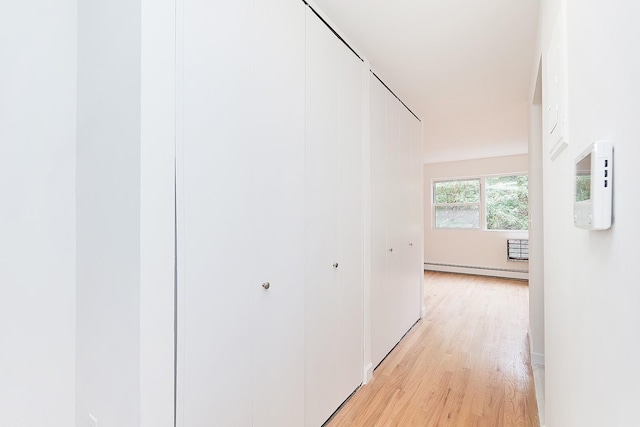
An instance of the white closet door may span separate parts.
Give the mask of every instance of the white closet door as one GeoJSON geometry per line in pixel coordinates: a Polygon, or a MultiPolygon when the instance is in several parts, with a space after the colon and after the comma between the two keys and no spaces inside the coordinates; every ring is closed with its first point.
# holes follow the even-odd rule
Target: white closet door
{"type": "Polygon", "coordinates": [[[389,202],[389,165],[387,157],[386,120],[387,111],[386,104],[387,90],[375,76],[370,75],[371,149],[371,339],[372,363],[374,367],[378,365],[388,352],[385,337],[392,336],[392,324],[388,304],[392,295],[387,285],[389,278],[387,262],[387,230],[389,202]]]}
{"type": "Polygon", "coordinates": [[[399,205],[400,236],[401,240],[398,253],[398,259],[401,271],[400,275],[398,318],[399,316],[399,339],[405,334],[420,317],[420,280],[419,267],[416,263],[414,245],[414,240],[417,248],[416,236],[412,235],[413,207],[413,163],[412,152],[413,128],[412,124],[415,119],[413,115],[405,106],[401,105],[399,111],[399,154],[398,163],[400,168],[399,181],[397,191],[400,196],[399,205]]]}
{"type": "Polygon", "coordinates": [[[254,251],[250,263],[245,267],[254,271],[251,284],[254,301],[253,320],[253,427],[298,427],[304,425],[304,240],[305,230],[304,226],[305,102],[305,8],[303,2],[288,0],[264,0],[255,3],[256,47],[255,102],[253,160],[253,191],[255,198],[253,209],[254,251]],[[261,284],[269,282],[269,290],[264,289],[261,284]]]}
{"type": "Polygon", "coordinates": [[[420,278],[414,265],[416,249],[421,247],[412,230],[412,140],[414,131],[412,125],[413,116],[399,100],[376,79],[372,77],[371,92],[371,148],[372,170],[372,268],[371,305],[372,363],[377,366],[419,318],[420,310],[420,278]]]}
{"type": "Polygon", "coordinates": [[[398,305],[396,313],[398,317],[398,325],[400,337],[410,328],[413,323],[407,324],[413,313],[407,308],[410,286],[410,231],[410,196],[411,180],[410,157],[410,132],[409,111],[399,102],[398,109],[398,132],[396,165],[397,169],[397,179],[395,191],[396,195],[397,223],[396,229],[398,241],[394,253],[398,271],[396,286],[398,305]]]}
{"type": "MultiPolygon", "coordinates": [[[[384,357],[397,343],[406,330],[402,330],[403,326],[401,309],[402,305],[403,279],[403,252],[404,240],[402,234],[402,194],[401,190],[402,178],[402,167],[400,155],[400,109],[404,108],[397,99],[387,90],[385,99],[386,109],[386,161],[388,165],[387,210],[387,242],[386,253],[387,257],[388,279],[384,285],[386,300],[380,300],[381,306],[377,308],[384,312],[385,322],[389,322],[388,335],[379,336],[376,353],[384,357]]],[[[372,336],[372,349],[374,344],[372,336]]]]}
{"type": "Polygon", "coordinates": [[[178,425],[184,427],[233,426],[244,427],[252,424],[252,310],[251,303],[254,287],[251,271],[253,204],[253,171],[250,166],[253,104],[253,1],[213,2],[202,0],[183,0],[184,14],[182,41],[182,61],[184,76],[181,82],[183,103],[182,134],[178,135],[178,147],[182,156],[179,164],[178,205],[178,270],[178,425]]]}
{"type": "Polygon", "coordinates": [[[417,287],[416,293],[417,293],[419,317],[423,302],[424,259],[423,255],[424,239],[424,211],[423,172],[424,164],[423,157],[422,124],[417,118],[412,117],[411,124],[411,219],[410,238],[412,243],[410,256],[411,260],[410,266],[412,276],[418,283],[413,285],[417,287]]]}
{"type": "Polygon", "coordinates": [[[305,345],[306,349],[305,390],[305,425],[309,427],[321,425],[339,400],[334,384],[339,365],[337,338],[339,318],[336,312],[337,268],[333,265],[340,262],[337,255],[338,235],[338,174],[335,167],[339,156],[338,146],[339,134],[338,119],[336,112],[339,84],[339,64],[335,53],[336,45],[335,37],[313,13],[307,10],[306,45],[306,227],[306,312],[305,345]]]}
{"type": "Polygon", "coordinates": [[[359,384],[362,370],[362,250],[361,113],[361,65],[353,55],[311,11],[307,11],[306,78],[306,248],[306,331],[305,425],[311,427],[321,426],[359,384]]]}
{"type": "Polygon", "coordinates": [[[363,361],[363,262],[363,238],[363,202],[362,101],[362,61],[351,52],[347,47],[340,43],[338,53],[340,68],[339,98],[336,107],[339,120],[339,156],[338,160],[339,186],[338,190],[339,200],[338,257],[339,261],[337,290],[338,294],[337,311],[339,318],[339,371],[337,375],[339,393],[343,401],[362,383],[363,361]]]}

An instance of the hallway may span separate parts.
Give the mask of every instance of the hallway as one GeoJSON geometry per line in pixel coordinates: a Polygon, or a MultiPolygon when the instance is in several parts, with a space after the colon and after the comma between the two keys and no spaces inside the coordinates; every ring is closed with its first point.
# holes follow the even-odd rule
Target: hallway
{"type": "Polygon", "coordinates": [[[451,426],[461,427],[484,426],[490,427],[539,426],[527,336],[528,314],[528,286],[522,281],[436,272],[425,272],[425,295],[426,317],[417,323],[374,372],[374,379],[355,393],[325,426],[332,427],[355,426],[418,426],[422,427],[451,426]]]}

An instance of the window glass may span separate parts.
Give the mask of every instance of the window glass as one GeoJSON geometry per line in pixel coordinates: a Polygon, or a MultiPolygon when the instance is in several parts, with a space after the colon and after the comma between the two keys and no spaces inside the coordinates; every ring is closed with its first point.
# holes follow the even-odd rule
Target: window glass
{"type": "Polygon", "coordinates": [[[528,179],[526,175],[519,175],[515,176],[510,176],[490,177],[486,178],[486,197],[485,201],[486,211],[486,228],[490,230],[527,230],[529,221],[528,214],[528,179]]]}
{"type": "Polygon", "coordinates": [[[445,203],[478,203],[480,200],[480,179],[474,179],[472,180],[462,180],[450,181],[436,182],[434,194],[436,204],[445,203]]]}
{"type": "Polygon", "coordinates": [[[478,205],[463,206],[457,205],[459,206],[436,206],[435,211],[435,223],[437,228],[480,228],[480,210],[478,205]]]}
{"type": "Polygon", "coordinates": [[[434,223],[436,228],[480,228],[480,199],[481,195],[480,186],[480,179],[468,179],[464,180],[441,181],[434,183],[434,207],[435,219],[434,223]]]}

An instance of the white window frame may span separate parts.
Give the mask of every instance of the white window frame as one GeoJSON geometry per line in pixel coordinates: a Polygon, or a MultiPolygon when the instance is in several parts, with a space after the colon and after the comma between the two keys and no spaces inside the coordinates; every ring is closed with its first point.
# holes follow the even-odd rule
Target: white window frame
{"type": "Polygon", "coordinates": [[[527,186],[529,183],[528,177],[528,172],[515,172],[511,173],[507,173],[488,175],[482,177],[482,183],[484,191],[482,195],[483,202],[485,206],[484,215],[484,231],[491,232],[528,232],[529,228],[521,230],[492,229],[488,229],[487,223],[486,200],[486,179],[489,178],[510,177],[523,176],[527,176],[527,186]]]}
{"type": "Polygon", "coordinates": [[[432,204],[432,228],[438,230],[472,230],[476,231],[485,229],[485,222],[486,212],[483,216],[484,209],[484,180],[480,177],[462,177],[464,178],[442,179],[434,179],[432,182],[432,196],[431,200],[432,204]],[[436,183],[453,182],[457,181],[479,181],[479,201],[471,203],[436,203],[436,183]],[[479,214],[479,227],[438,227],[436,223],[436,211],[437,207],[453,207],[455,206],[465,207],[468,206],[478,206],[479,214]]]}
{"type": "Polygon", "coordinates": [[[492,178],[510,176],[529,176],[528,172],[511,172],[507,173],[495,174],[480,176],[459,177],[436,179],[432,179],[431,186],[432,198],[431,196],[432,229],[437,230],[454,230],[477,231],[495,232],[516,231],[528,231],[528,229],[522,230],[513,230],[491,229],[487,229],[486,193],[486,178],[492,178]],[[436,183],[463,181],[472,181],[478,179],[480,187],[480,201],[476,203],[436,203],[436,183]],[[436,222],[436,208],[441,206],[479,206],[479,214],[480,216],[479,227],[475,228],[453,227],[437,227],[436,222]]]}

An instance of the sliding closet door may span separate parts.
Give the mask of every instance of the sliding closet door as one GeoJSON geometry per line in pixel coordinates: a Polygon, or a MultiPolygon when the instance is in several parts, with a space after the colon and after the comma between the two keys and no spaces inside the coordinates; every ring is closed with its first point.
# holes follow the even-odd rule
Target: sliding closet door
{"type": "Polygon", "coordinates": [[[253,297],[253,427],[301,427],[304,423],[304,312],[305,230],[304,226],[305,104],[305,6],[300,0],[263,0],[255,3],[256,52],[254,84],[255,88],[254,141],[251,155],[253,167],[253,230],[255,242],[251,259],[245,268],[252,271],[251,290],[253,297]],[[263,289],[262,283],[269,283],[269,289],[263,289]]]}
{"type": "Polygon", "coordinates": [[[338,41],[311,12],[307,11],[306,46],[306,200],[306,305],[305,356],[306,360],[305,379],[305,426],[310,427],[322,425],[327,416],[340,404],[335,385],[339,364],[338,334],[339,330],[339,317],[337,311],[337,278],[340,261],[337,256],[338,238],[338,175],[336,169],[339,152],[338,148],[339,130],[336,111],[339,85],[339,65],[335,53],[338,41]]]}
{"type": "Polygon", "coordinates": [[[419,243],[415,240],[417,236],[412,233],[413,210],[413,168],[414,160],[412,156],[413,128],[414,116],[404,105],[399,104],[399,128],[398,155],[399,179],[396,190],[399,196],[398,204],[399,210],[399,241],[397,254],[400,273],[398,284],[398,333],[400,337],[406,333],[419,318],[421,305],[420,292],[421,274],[415,256],[419,243]]]}
{"type": "Polygon", "coordinates": [[[254,172],[248,159],[255,155],[252,151],[253,82],[254,76],[253,44],[254,40],[253,0],[236,0],[232,2],[212,2],[204,0],[184,0],[181,39],[183,77],[178,83],[182,98],[182,132],[177,135],[179,149],[178,214],[179,227],[178,242],[178,426],[187,427],[223,426],[242,427],[252,425],[252,357],[253,315],[251,302],[255,291],[254,277],[251,272],[252,254],[254,172]]]}
{"type": "Polygon", "coordinates": [[[180,426],[300,426],[304,421],[304,124],[305,20],[303,3],[292,0],[244,1],[219,4],[188,0],[184,1],[183,58],[183,134],[178,138],[180,151],[179,173],[178,380],[178,417],[180,426]]]}
{"type": "Polygon", "coordinates": [[[338,160],[339,181],[338,186],[338,258],[340,262],[337,285],[338,296],[339,336],[338,348],[339,354],[338,389],[344,401],[361,383],[363,372],[363,309],[364,263],[363,242],[364,238],[363,209],[363,138],[362,125],[363,121],[362,94],[362,61],[340,42],[338,52],[338,61],[340,65],[339,86],[339,95],[337,109],[339,119],[338,160]]]}
{"type": "Polygon", "coordinates": [[[402,267],[403,239],[401,233],[402,195],[398,188],[401,182],[400,142],[399,137],[400,121],[399,114],[401,105],[397,99],[375,79],[372,85],[374,89],[382,87],[382,97],[372,95],[372,102],[380,102],[380,105],[372,106],[373,109],[384,111],[384,119],[382,123],[372,124],[372,225],[377,228],[372,235],[385,233],[385,239],[372,239],[372,276],[380,266],[373,266],[373,262],[383,262],[386,270],[384,280],[372,277],[371,297],[372,327],[372,364],[376,367],[399,340],[398,334],[402,325],[400,307],[402,284],[402,267]],[[373,132],[379,133],[374,137],[373,132]]]}
{"type": "Polygon", "coordinates": [[[371,215],[372,227],[371,335],[372,361],[374,366],[380,363],[419,318],[421,300],[420,295],[421,271],[416,263],[416,254],[421,253],[422,237],[418,236],[412,223],[415,219],[413,178],[416,172],[413,159],[414,117],[402,103],[376,78],[371,76],[371,155],[372,189],[371,215]]]}
{"type": "Polygon", "coordinates": [[[308,9],[306,35],[306,299],[305,345],[306,349],[305,408],[305,426],[319,427],[359,385],[362,373],[362,167],[362,134],[361,61],[308,9]]]}
{"type": "Polygon", "coordinates": [[[371,124],[371,329],[372,341],[371,346],[373,367],[377,366],[387,354],[387,342],[392,341],[388,337],[392,336],[393,323],[389,317],[390,313],[387,306],[393,295],[387,285],[389,281],[389,273],[387,263],[388,250],[387,235],[387,226],[389,214],[390,200],[388,196],[390,192],[390,169],[387,153],[386,122],[387,111],[386,104],[387,90],[378,79],[371,75],[370,80],[371,96],[370,100],[371,124]]]}
{"type": "Polygon", "coordinates": [[[423,157],[422,124],[418,119],[412,116],[411,119],[411,205],[410,238],[411,247],[410,256],[411,260],[410,265],[412,280],[416,280],[417,284],[413,284],[416,290],[420,315],[424,303],[422,294],[424,277],[424,258],[423,254],[424,238],[424,211],[423,172],[424,164],[423,157]]]}

